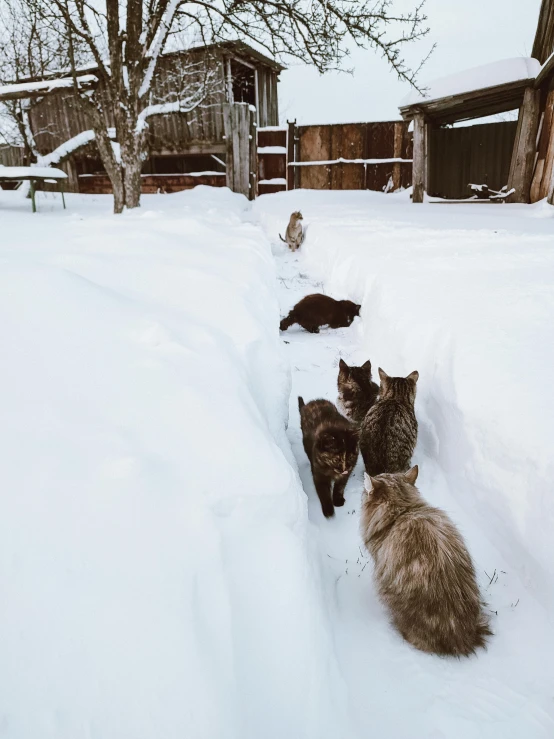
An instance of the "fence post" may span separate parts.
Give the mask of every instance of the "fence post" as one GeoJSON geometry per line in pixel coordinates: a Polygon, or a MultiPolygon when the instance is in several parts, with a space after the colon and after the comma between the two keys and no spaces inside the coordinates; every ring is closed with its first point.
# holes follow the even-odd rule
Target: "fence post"
{"type": "Polygon", "coordinates": [[[291,165],[291,163],[296,162],[296,129],[296,120],[292,121],[288,121],[287,148],[287,190],[295,189],[296,181],[296,167],[291,165]]]}
{"type": "Polygon", "coordinates": [[[426,149],[426,125],[423,113],[417,113],[414,118],[413,155],[413,173],[412,180],[413,188],[412,203],[423,203],[426,177],[427,154],[426,149]]]}
{"type": "Polygon", "coordinates": [[[257,196],[257,180],[258,167],[257,146],[257,115],[256,108],[250,105],[249,110],[249,199],[254,200],[257,196]]]}
{"type": "Polygon", "coordinates": [[[530,192],[536,153],[536,143],[540,113],[540,90],[536,90],[531,86],[525,90],[523,103],[519,114],[518,125],[512,158],[508,183],[508,190],[514,189],[516,191],[508,198],[509,202],[530,203],[530,192]]]}
{"type": "Polygon", "coordinates": [[[226,163],[227,185],[232,191],[250,197],[250,117],[251,113],[248,105],[243,103],[232,104],[226,103],[223,108],[226,143],[226,163]]]}
{"type": "MultiPolygon", "coordinates": [[[[402,149],[404,129],[404,122],[395,122],[394,129],[393,158],[398,159],[402,158],[402,149]]],[[[392,177],[393,191],[400,189],[402,176],[402,166],[400,162],[394,162],[392,170],[392,177]]]]}

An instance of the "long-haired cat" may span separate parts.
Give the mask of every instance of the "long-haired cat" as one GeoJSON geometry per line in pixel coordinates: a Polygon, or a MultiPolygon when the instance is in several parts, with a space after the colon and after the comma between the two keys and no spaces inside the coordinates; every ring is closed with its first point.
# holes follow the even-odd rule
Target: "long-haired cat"
{"type": "Polygon", "coordinates": [[[484,612],[473,564],[462,537],[446,513],[427,504],[415,486],[418,470],[417,466],[407,472],[370,477],[366,474],[361,516],[361,535],[374,561],[374,577],[380,598],[390,612],[392,622],[403,638],[419,650],[440,655],[468,656],[485,645],[486,639],[491,633],[487,617],[484,612]]]}
{"type": "Polygon", "coordinates": [[[297,211],[292,213],[286,230],[285,239],[279,234],[280,239],[287,244],[290,250],[294,252],[300,247],[304,239],[304,230],[301,222],[303,218],[301,211],[297,211]]]}
{"type": "Polygon", "coordinates": [[[280,330],[284,331],[294,324],[298,324],[311,333],[318,333],[320,327],[327,325],[333,329],[350,326],[355,317],[359,315],[361,306],[349,300],[342,300],[338,301],[328,296],[321,294],[312,294],[301,299],[280,323],[280,330]]]}
{"type": "Polygon", "coordinates": [[[339,362],[339,372],[337,381],[339,400],[339,407],[352,422],[359,426],[370,409],[376,402],[380,387],[372,381],[371,362],[367,360],[361,367],[350,366],[341,358],[339,362]]]}
{"type": "Polygon", "coordinates": [[[314,484],[325,517],[334,516],[334,507],[344,505],[344,490],[358,457],[358,436],[357,431],[350,421],[340,414],[334,404],[324,399],[313,400],[306,404],[300,396],[298,399],[304,448],[310,462],[314,484]]]}
{"type": "Polygon", "coordinates": [[[362,423],[360,433],[360,448],[367,474],[374,476],[383,473],[403,472],[409,469],[413,452],[417,441],[418,426],[414,410],[414,405],[416,394],[416,384],[420,374],[416,370],[406,377],[390,377],[379,367],[380,382],[379,398],[366,415],[362,423]]]}

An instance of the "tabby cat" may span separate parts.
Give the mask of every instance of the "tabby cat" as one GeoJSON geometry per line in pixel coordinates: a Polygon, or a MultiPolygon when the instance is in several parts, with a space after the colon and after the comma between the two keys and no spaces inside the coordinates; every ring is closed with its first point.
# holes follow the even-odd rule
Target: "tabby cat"
{"type": "Polygon", "coordinates": [[[301,221],[304,219],[300,210],[292,213],[286,230],[285,239],[279,234],[280,239],[287,244],[290,250],[294,252],[300,247],[304,239],[304,232],[301,221]]]}
{"type": "Polygon", "coordinates": [[[426,504],[415,485],[418,470],[417,466],[407,472],[381,475],[374,477],[365,476],[365,492],[362,499],[361,533],[366,546],[374,561],[374,577],[381,600],[389,610],[393,624],[405,640],[421,651],[440,655],[468,656],[485,645],[486,639],[491,633],[487,617],[484,612],[473,564],[462,537],[445,512],[426,504]]]}
{"type": "Polygon", "coordinates": [[[323,515],[328,518],[334,515],[334,507],[344,506],[344,491],[348,480],[358,458],[358,434],[354,426],[340,414],[334,404],[324,399],[313,400],[306,405],[300,396],[298,399],[304,448],[310,462],[314,484],[321,504],[323,515]]]}
{"type": "Polygon", "coordinates": [[[352,422],[359,426],[370,409],[376,402],[380,387],[372,381],[371,362],[367,361],[360,367],[350,366],[341,358],[339,362],[339,372],[337,380],[339,399],[339,407],[352,422]]]}
{"type": "Polygon", "coordinates": [[[337,301],[330,297],[322,294],[311,294],[300,300],[289,313],[287,317],[280,321],[280,330],[284,331],[294,324],[298,324],[311,333],[318,333],[321,326],[327,325],[333,329],[350,326],[355,317],[359,315],[361,306],[348,300],[337,301]]]}
{"type": "Polygon", "coordinates": [[[379,398],[369,411],[362,422],[360,434],[360,447],[367,474],[374,476],[383,473],[404,472],[409,469],[413,452],[416,445],[418,428],[414,410],[414,405],[416,394],[416,384],[420,374],[416,370],[406,377],[390,377],[379,367],[380,383],[379,398]]]}

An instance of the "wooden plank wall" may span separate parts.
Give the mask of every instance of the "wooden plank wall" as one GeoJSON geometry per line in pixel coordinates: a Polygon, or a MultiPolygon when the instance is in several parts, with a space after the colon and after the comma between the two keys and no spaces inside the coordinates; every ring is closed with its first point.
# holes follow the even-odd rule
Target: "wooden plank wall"
{"type": "MultiPolygon", "coordinates": [[[[171,193],[193,188],[198,185],[208,185],[214,187],[224,187],[226,183],[226,177],[224,173],[220,175],[203,175],[199,176],[191,175],[143,175],[141,179],[141,190],[142,194],[171,193]]],[[[111,183],[107,175],[80,175],[79,180],[79,192],[87,194],[112,194],[111,183]]]]}
{"type": "MultiPolygon", "coordinates": [[[[286,190],[286,184],[279,184],[277,183],[269,184],[267,180],[286,179],[287,173],[287,157],[286,153],[262,153],[258,152],[258,194],[266,194],[286,190]]],[[[287,132],[286,127],[278,130],[258,130],[257,139],[258,147],[282,147],[286,149],[287,141],[287,132]]]]}
{"type": "Polygon", "coordinates": [[[516,135],[517,121],[485,124],[456,128],[434,128],[430,130],[428,161],[428,195],[450,199],[461,199],[471,197],[468,184],[485,184],[494,190],[499,190],[508,183],[512,153],[516,135]]]}
{"type": "MultiPolygon", "coordinates": [[[[395,127],[402,126],[402,137],[400,159],[411,159],[411,142],[406,122],[384,122],[303,126],[298,127],[300,162],[327,162],[339,159],[391,159],[398,156],[395,146],[395,127]]],[[[299,166],[299,187],[310,189],[367,189],[381,191],[386,190],[392,180],[394,167],[393,162],[374,163],[361,163],[341,162],[330,164],[318,164],[299,166]]],[[[407,187],[411,182],[411,162],[401,163],[399,179],[402,186],[407,187]]]]}
{"type": "Polygon", "coordinates": [[[266,67],[257,67],[257,74],[258,98],[258,124],[260,127],[273,126],[277,126],[279,122],[277,86],[278,77],[276,72],[266,67]]]}

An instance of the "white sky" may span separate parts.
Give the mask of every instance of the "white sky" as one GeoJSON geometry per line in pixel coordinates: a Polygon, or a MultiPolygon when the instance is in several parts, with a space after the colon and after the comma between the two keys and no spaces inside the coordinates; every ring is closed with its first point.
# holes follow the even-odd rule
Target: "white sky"
{"type": "MultiPolygon", "coordinates": [[[[430,33],[423,41],[405,48],[407,58],[416,62],[426,54],[435,41],[437,48],[419,75],[421,82],[483,64],[506,58],[530,55],[536,27],[541,0],[465,0],[461,3],[453,0],[427,0],[426,8],[430,33]]],[[[399,118],[397,105],[410,88],[404,83],[400,83],[384,61],[373,52],[355,50],[345,65],[356,70],[354,74],[330,73],[320,76],[313,68],[302,66],[291,67],[280,75],[279,100],[281,122],[296,118],[299,124],[390,120],[399,118]]],[[[417,0],[396,0],[394,6],[400,10],[407,9],[417,0]]]]}

